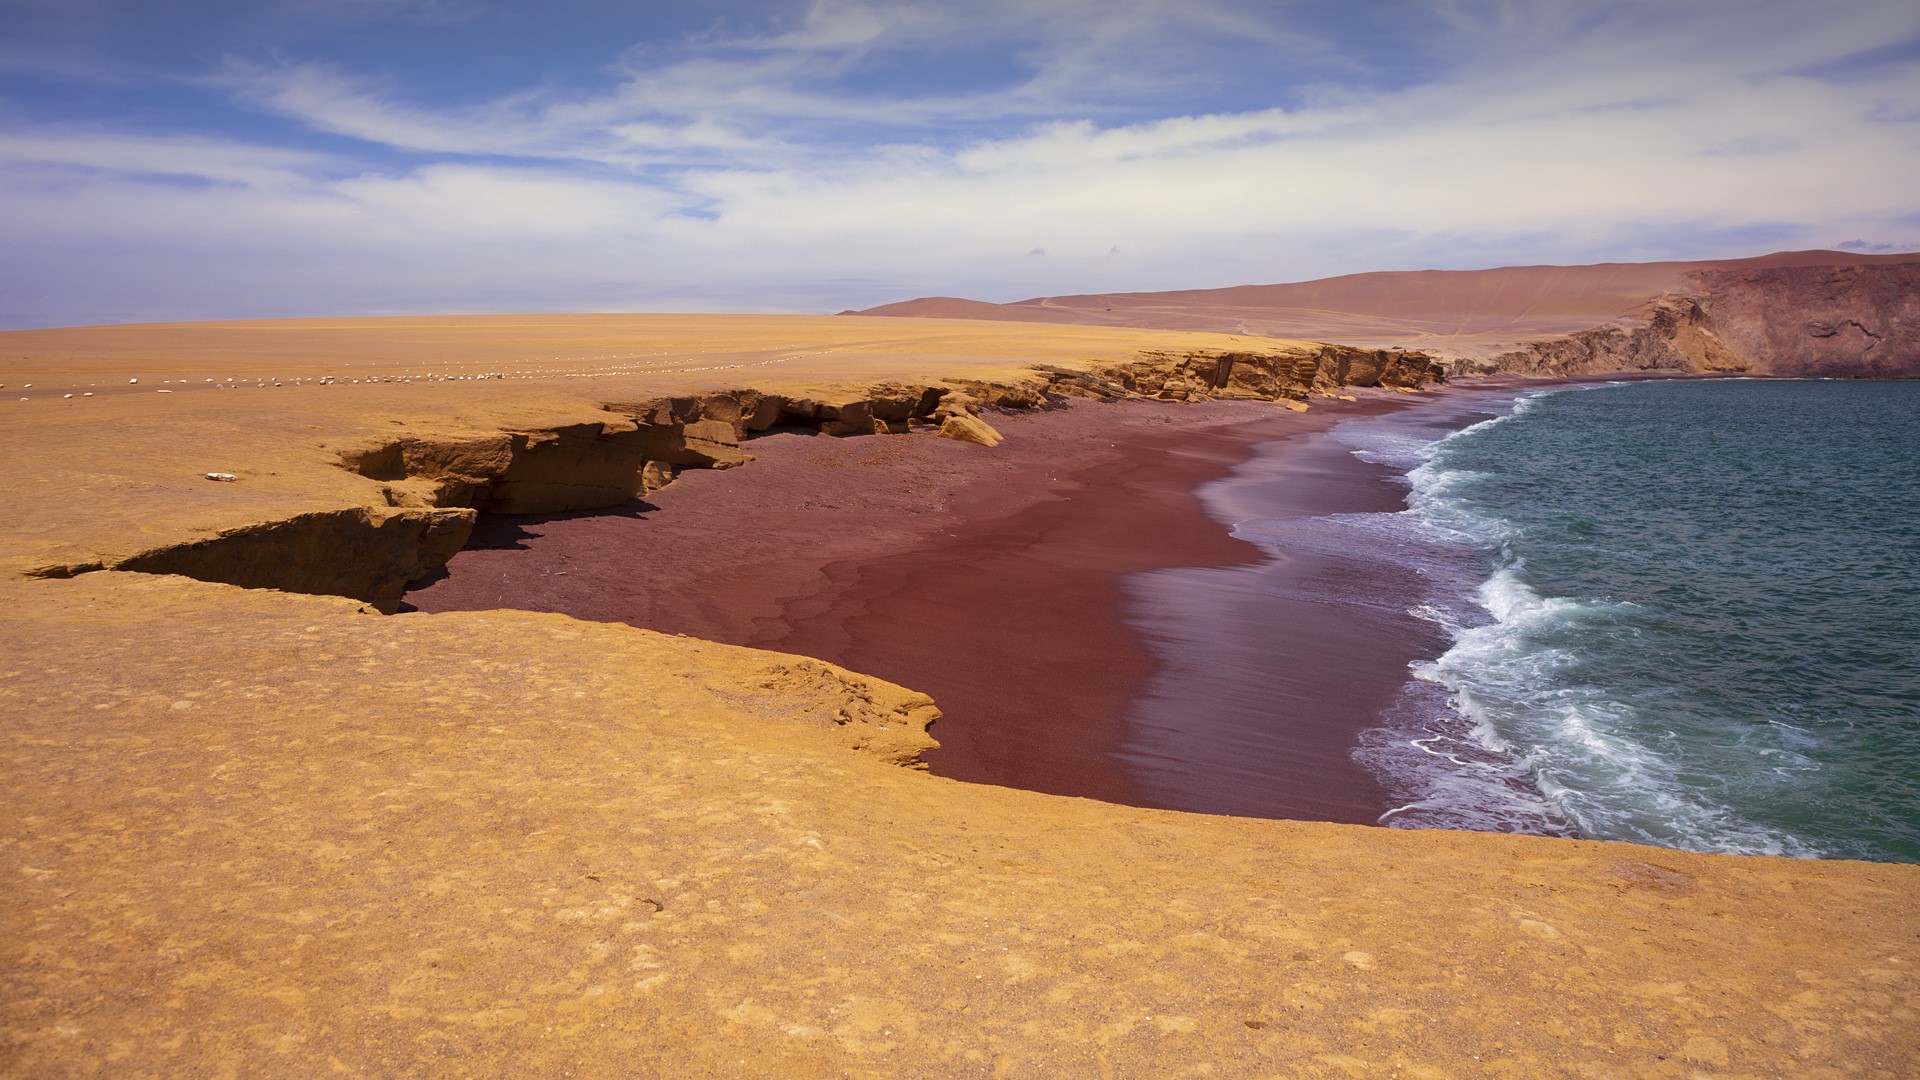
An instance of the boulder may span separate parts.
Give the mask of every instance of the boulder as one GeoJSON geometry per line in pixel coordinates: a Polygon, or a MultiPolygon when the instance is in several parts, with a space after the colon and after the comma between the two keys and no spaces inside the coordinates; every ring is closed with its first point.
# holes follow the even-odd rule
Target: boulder
{"type": "Polygon", "coordinates": [[[978,416],[964,415],[952,415],[945,420],[938,433],[940,437],[992,447],[1003,442],[1003,436],[978,416]]]}

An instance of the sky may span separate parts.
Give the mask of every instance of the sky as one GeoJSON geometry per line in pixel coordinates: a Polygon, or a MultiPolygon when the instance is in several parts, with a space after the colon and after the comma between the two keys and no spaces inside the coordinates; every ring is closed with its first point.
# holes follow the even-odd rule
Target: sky
{"type": "Polygon", "coordinates": [[[1382,270],[1740,257],[1796,248],[1920,251],[1920,3],[1904,0],[723,0],[708,3],[466,0],[0,0],[0,328],[219,318],[535,311],[831,312],[935,294],[1004,302],[1038,295],[1219,287],[1382,270]]]}

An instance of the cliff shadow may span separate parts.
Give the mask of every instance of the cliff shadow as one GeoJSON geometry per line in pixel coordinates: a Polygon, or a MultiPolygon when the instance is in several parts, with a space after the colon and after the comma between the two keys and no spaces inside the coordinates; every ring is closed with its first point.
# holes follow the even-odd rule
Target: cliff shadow
{"type": "Polygon", "coordinates": [[[479,515],[465,550],[525,550],[527,541],[543,535],[539,527],[550,523],[591,518],[621,518],[640,520],[660,508],[640,498],[635,498],[615,507],[577,510],[548,514],[509,515],[484,512],[479,515]]]}
{"type": "MultiPolygon", "coordinates": [[[[615,507],[577,510],[548,514],[510,515],[483,512],[478,517],[467,542],[461,550],[527,550],[529,541],[544,535],[541,527],[550,523],[591,518],[620,518],[642,520],[660,507],[639,498],[635,498],[615,507]]],[[[423,576],[407,583],[406,590],[412,592],[445,580],[449,575],[447,564],[442,564],[423,576]]],[[[403,613],[419,611],[417,607],[403,600],[396,611],[403,613]]]]}

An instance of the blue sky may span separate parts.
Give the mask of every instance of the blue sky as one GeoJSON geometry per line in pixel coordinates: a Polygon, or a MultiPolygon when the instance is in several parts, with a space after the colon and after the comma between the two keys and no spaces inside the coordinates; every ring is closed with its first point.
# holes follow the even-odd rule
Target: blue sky
{"type": "Polygon", "coordinates": [[[1905,0],[1463,0],[1244,2],[1240,0],[1013,0],[526,4],[501,0],[0,0],[0,320],[0,328],[177,319],[468,311],[662,310],[822,312],[936,293],[999,300],[1072,292],[1214,287],[1372,270],[1739,256],[1806,247],[1920,250],[1920,4],[1905,0]]]}

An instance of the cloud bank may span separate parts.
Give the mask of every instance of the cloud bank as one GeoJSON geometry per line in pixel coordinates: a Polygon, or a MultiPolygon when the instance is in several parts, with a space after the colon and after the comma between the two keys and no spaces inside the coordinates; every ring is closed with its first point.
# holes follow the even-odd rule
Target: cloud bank
{"type": "Polygon", "coordinates": [[[23,30],[0,58],[0,326],[251,316],[526,310],[828,311],[938,293],[1005,301],[1045,293],[1211,287],[1379,269],[1738,256],[1802,247],[1920,248],[1911,177],[1920,173],[1920,6],[1883,2],[1439,0],[1383,6],[1182,1],[724,3],[678,22],[555,22],[538,9],[452,0],[287,1],[153,31],[134,6],[0,0],[4,19],[23,30]]]}

